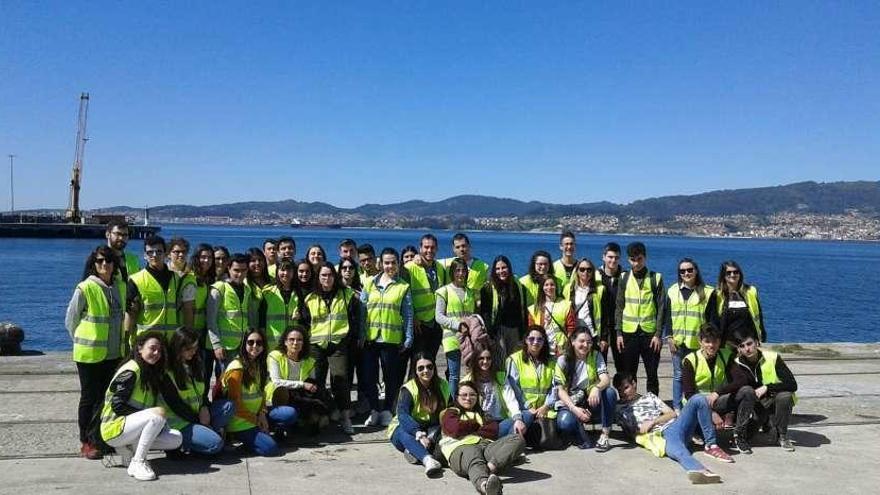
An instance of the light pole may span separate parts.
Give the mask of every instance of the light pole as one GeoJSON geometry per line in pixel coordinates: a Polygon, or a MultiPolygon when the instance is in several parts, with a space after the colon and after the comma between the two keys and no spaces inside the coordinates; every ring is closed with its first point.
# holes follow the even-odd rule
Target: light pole
{"type": "Polygon", "coordinates": [[[8,156],[10,160],[10,192],[11,208],[11,212],[14,212],[14,158],[17,156],[14,154],[9,154],[8,156]]]}

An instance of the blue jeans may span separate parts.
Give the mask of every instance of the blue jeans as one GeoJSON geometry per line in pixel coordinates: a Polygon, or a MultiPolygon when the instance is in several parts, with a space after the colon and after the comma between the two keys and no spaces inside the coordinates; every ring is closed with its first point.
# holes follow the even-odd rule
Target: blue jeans
{"type": "Polygon", "coordinates": [[[448,378],[448,382],[450,386],[450,391],[453,401],[457,395],[458,384],[460,379],[461,361],[461,353],[459,349],[445,354],[446,355],[448,378]]]}
{"type": "Polygon", "coordinates": [[[401,346],[390,344],[385,344],[370,342],[364,346],[361,365],[358,374],[359,379],[363,379],[365,394],[372,410],[381,411],[378,396],[379,366],[381,365],[385,386],[385,410],[394,411],[397,398],[401,386],[400,379],[400,373],[401,359],[400,354],[401,346]]]}
{"type": "MultiPolygon", "coordinates": [[[[255,427],[234,434],[242,443],[259,455],[264,456],[275,456],[280,454],[280,450],[275,440],[269,434],[262,432],[259,428],[255,427]]],[[[296,422],[297,416],[296,410],[292,407],[288,406],[279,406],[272,409],[268,412],[268,418],[270,425],[275,426],[287,427],[291,426],[296,422]]]]}
{"type": "Polygon", "coordinates": [[[228,400],[216,400],[210,406],[211,426],[210,428],[201,424],[189,424],[181,430],[182,440],[182,449],[200,454],[209,455],[216,455],[222,450],[224,443],[222,438],[216,431],[225,427],[234,414],[234,404],[228,400]]]}
{"type": "MultiPolygon", "coordinates": [[[[617,399],[617,394],[611,386],[600,392],[600,402],[596,407],[586,406],[591,415],[590,423],[596,423],[598,419],[603,428],[611,428],[614,420],[614,415],[617,399]]],[[[577,417],[566,408],[563,408],[558,411],[557,420],[557,425],[560,430],[572,436],[580,444],[586,442],[588,438],[577,417]]]]}
{"type": "Polygon", "coordinates": [[[675,410],[680,410],[682,401],[682,392],[681,375],[682,361],[686,355],[693,351],[682,344],[677,347],[677,352],[672,354],[673,375],[672,396],[672,405],[675,410]]]}
{"type": "Polygon", "coordinates": [[[425,456],[429,454],[423,445],[411,434],[398,427],[394,432],[390,440],[393,446],[400,452],[408,451],[419,460],[422,460],[425,456]]]}
{"type": "Polygon", "coordinates": [[[706,469],[703,465],[693,457],[688,447],[691,435],[698,423],[701,429],[706,446],[717,444],[715,430],[711,415],[711,410],[704,394],[696,394],[690,398],[683,408],[678,418],[674,420],[670,426],[662,432],[666,442],[666,455],[677,462],[687,471],[706,469]]]}
{"type": "MultiPolygon", "coordinates": [[[[508,435],[514,433],[513,427],[515,422],[513,418],[507,418],[500,422],[499,427],[499,432],[498,437],[500,438],[508,435]]],[[[534,421],[534,415],[526,409],[521,412],[522,420],[526,427],[527,430],[534,421]]]]}

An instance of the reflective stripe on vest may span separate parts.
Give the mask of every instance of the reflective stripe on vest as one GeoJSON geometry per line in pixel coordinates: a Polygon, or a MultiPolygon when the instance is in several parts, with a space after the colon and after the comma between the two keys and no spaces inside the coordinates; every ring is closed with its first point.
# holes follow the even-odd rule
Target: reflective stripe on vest
{"type": "MultiPolygon", "coordinates": [[[[726,371],[726,367],[729,362],[732,355],[732,350],[725,348],[720,348],[716,357],[714,369],[710,370],[707,360],[703,354],[702,350],[697,350],[686,355],[683,359],[691,364],[695,374],[695,385],[698,393],[710,393],[716,390],[722,384],[727,383],[726,371]]],[[[687,400],[683,398],[683,404],[687,400]]]]}
{"type": "MultiPolygon", "coordinates": [[[[144,389],[141,379],[141,370],[138,364],[133,360],[129,360],[118,369],[111,380],[111,384],[121,373],[128,371],[133,372],[136,378],[132,393],[127,402],[129,406],[141,410],[147,409],[153,407],[157,404],[157,400],[154,394],[150,391],[144,389]]],[[[100,430],[102,438],[106,441],[112,440],[121,434],[124,428],[126,416],[119,416],[113,410],[111,404],[113,393],[108,389],[105,394],[104,404],[102,409],[100,430]]]]}
{"type": "Polygon", "coordinates": [[[634,273],[630,271],[627,278],[627,283],[624,289],[625,301],[622,319],[622,332],[627,333],[634,333],[639,329],[647,333],[654,333],[656,329],[656,313],[657,309],[652,292],[652,286],[659,286],[661,278],[660,274],[656,272],[648,272],[640,287],[634,273]],[[653,276],[654,284],[650,283],[653,276]]]}
{"type": "Polygon", "coordinates": [[[220,295],[217,319],[221,347],[226,350],[239,350],[242,340],[249,326],[248,317],[248,309],[251,304],[252,293],[248,285],[244,284],[243,300],[240,300],[233,286],[225,281],[218,281],[211,286],[218,291],[220,295]]]}
{"type": "MultiPolygon", "coordinates": [[[[476,302],[473,290],[468,287],[464,287],[465,295],[464,301],[461,300],[451,284],[442,287],[436,291],[436,295],[446,301],[446,316],[460,320],[464,317],[475,313],[476,309],[476,302]]],[[[454,328],[442,327],[442,345],[445,353],[453,352],[460,349],[458,338],[459,328],[454,328]]]]}
{"type": "Polygon", "coordinates": [[[366,322],[367,326],[366,339],[370,341],[375,341],[380,343],[401,344],[404,338],[404,322],[401,310],[404,299],[410,285],[399,279],[395,279],[385,287],[383,292],[373,283],[369,284],[366,308],[367,317],[366,322]]]}
{"type": "MultiPolygon", "coordinates": [[[[262,297],[266,304],[266,321],[265,321],[267,341],[273,345],[277,343],[283,333],[288,329],[294,327],[299,320],[299,299],[296,293],[292,292],[287,303],[284,302],[282,291],[276,286],[269,286],[262,291],[262,297]]],[[[311,297],[311,293],[306,297],[311,297]]]]}
{"type": "MultiPolygon", "coordinates": [[[[257,380],[256,380],[246,387],[242,381],[241,388],[241,396],[242,402],[246,410],[254,415],[259,413],[263,403],[263,392],[257,380]]],[[[243,419],[236,415],[233,415],[226,428],[226,432],[238,432],[248,430],[258,426],[248,421],[243,419]]],[[[222,383],[224,390],[228,395],[228,378],[232,371],[243,370],[242,362],[236,357],[227,367],[222,377],[222,383]]]]}
{"type": "Polygon", "coordinates": [[[704,321],[705,310],[712,292],[713,288],[709,286],[694,289],[686,301],[683,297],[678,283],[668,289],[667,294],[669,298],[673,340],[676,345],[682,345],[691,350],[699,349],[699,330],[704,321]],[[701,302],[699,290],[702,290],[702,300],[701,302]]]}
{"type": "Polygon", "coordinates": [[[142,308],[138,315],[137,322],[137,335],[150,331],[157,331],[164,335],[166,343],[170,341],[170,337],[180,324],[179,315],[179,304],[178,300],[180,277],[172,271],[167,290],[163,290],[159,283],[145,268],[130,277],[137,287],[141,298],[142,308]]]}
{"type": "Polygon", "coordinates": [[[423,322],[429,322],[434,320],[435,314],[435,291],[440,287],[446,284],[446,273],[442,264],[435,261],[434,266],[437,279],[436,289],[432,287],[425,268],[412,262],[407,263],[405,267],[409,274],[409,281],[412,301],[415,318],[423,322]]]}
{"type": "MultiPolygon", "coordinates": [[[[105,360],[108,354],[109,326],[111,320],[110,313],[110,304],[102,287],[95,281],[86,279],[77,286],[85,299],[86,303],[85,313],[82,317],[74,332],[73,343],[73,358],[75,362],[86,363],[95,363],[105,360]]],[[[126,289],[126,285],[121,283],[115,283],[110,288],[111,292],[117,288],[121,291],[119,304],[124,304],[126,289]]],[[[119,340],[120,347],[118,355],[123,355],[123,347],[122,328],[116,330],[120,333],[119,340]]]]}
{"type": "Polygon", "coordinates": [[[311,316],[310,343],[326,348],[330,344],[338,344],[348,335],[349,331],[348,309],[353,293],[351,289],[345,287],[339,289],[334,296],[329,305],[325,301],[322,296],[316,293],[311,293],[306,297],[305,302],[311,316]]]}
{"type": "MultiPolygon", "coordinates": [[[[524,406],[527,408],[538,408],[544,405],[548,393],[552,387],[553,378],[555,371],[555,362],[551,360],[543,366],[540,374],[536,365],[530,360],[524,359],[523,351],[520,350],[508,357],[508,362],[513,364],[518,371],[519,379],[519,386],[523,394],[524,406]]],[[[556,417],[556,411],[551,409],[548,413],[548,417],[556,417]]]]}
{"type": "MultiPolygon", "coordinates": [[[[408,390],[412,398],[413,408],[411,412],[411,417],[421,425],[427,426],[431,418],[431,411],[425,409],[421,404],[419,400],[419,388],[414,378],[405,383],[402,388],[408,390]]],[[[437,407],[441,411],[447,407],[449,401],[450,389],[448,382],[442,378],[438,378],[440,385],[441,394],[444,396],[439,399],[437,407]]],[[[386,431],[389,440],[399,424],[396,413],[386,431]]]]}
{"type": "MultiPolygon", "coordinates": [[[[473,445],[479,443],[483,438],[475,434],[470,434],[466,435],[461,438],[456,438],[448,436],[444,434],[441,438],[439,444],[442,454],[449,460],[454,450],[463,445],[473,445]]],[[[459,421],[476,421],[481,427],[484,422],[481,414],[474,412],[461,412],[459,416],[459,421]]],[[[448,409],[446,409],[439,414],[442,416],[448,409]]]]}

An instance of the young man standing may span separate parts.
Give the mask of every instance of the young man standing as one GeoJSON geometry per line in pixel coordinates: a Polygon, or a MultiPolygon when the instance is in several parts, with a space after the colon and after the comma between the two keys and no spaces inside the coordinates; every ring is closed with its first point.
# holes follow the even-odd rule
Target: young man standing
{"type": "Polygon", "coordinates": [[[745,454],[751,454],[749,422],[754,412],[754,427],[761,427],[770,432],[777,444],[787,451],[794,451],[795,447],[788,437],[788,427],[793,407],[796,402],[797,381],[781,357],[774,351],[762,350],[754,332],[743,330],[734,333],[733,338],[737,348],[737,356],[728,367],[730,384],[718,392],[722,395],[716,403],[716,409],[720,409],[724,412],[736,410],[736,425],[734,431],[734,442],[737,450],[745,454]]]}
{"type": "Polygon", "coordinates": [[[454,257],[442,260],[443,267],[448,274],[450,265],[453,259],[460,258],[466,262],[469,269],[467,283],[467,287],[473,290],[478,297],[480,290],[485,285],[488,279],[488,274],[489,268],[487,264],[478,258],[472,257],[471,246],[468,236],[463,233],[456,233],[452,240],[454,257]]]}
{"type": "Polygon", "coordinates": [[[267,272],[272,279],[274,280],[276,274],[278,257],[278,242],[276,239],[268,238],[264,240],[263,247],[263,251],[267,264],[267,272]]]}
{"type": "Polygon", "coordinates": [[[375,250],[371,244],[367,243],[357,247],[357,259],[359,267],[359,275],[361,278],[361,285],[365,286],[369,278],[377,276],[379,271],[376,261],[376,255],[375,250]]]}
{"type": "Polygon", "coordinates": [[[631,269],[622,276],[616,300],[616,345],[623,361],[620,369],[627,371],[636,376],[640,356],[644,365],[647,377],[647,390],[655,395],[659,394],[658,366],[662,344],[659,333],[661,326],[666,293],[663,284],[661,274],[648,269],[646,265],[646,246],[640,242],[632,242],[626,248],[631,269]]]}
{"type": "Polygon", "coordinates": [[[553,265],[553,272],[557,280],[557,285],[560,291],[570,283],[576,264],[576,238],[574,233],[569,230],[561,232],[560,239],[560,246],[561,258],[556,260],[553,265]]]}
{"type": "Polygon", "coordinates": [[[166,266],[166,243],[162,237],[154,236],[144,240],[144,250],[147,267],[129,276],[127,292],[125,327],[129,337],[133,342],[134,336],[150,331],[160,332],[165,338],[166,343],[170,341],[170,337],[181,323],[179,314],[180,277],[166,266]]]}
{"type": "Polygon", "coordinates": [[[138,257],[133,253],[124,250],[130,237],[130,229],[126,222],[119,220],[112,220],[106,225],[105,236],[108,245],[120,259],[120,272],[124,281],[127,281],[129,276],[140,270],[140,263],[138,257]]]}
{"type": "Polygon", "coordinates": [[[296,255],[296,243],[292,237],[285,236],[278,239],[276,261],[284,259],[294,260],[296,255]]]}
{"type": "MultiPolygon", "coordinates": [[[[208,335],[212,349],[212,357],[225,365],[235,358],[240,347],[242,339],[248,330],[259,326],[258,305],[250,287],[245,281],[248,269],[249,256],[237,252],[230,261],[227,280],[215,282],[211,287],[206,304],[206,322],[208,335]]],[[[211,363],[206,363],[206,369],[212,369],[211,363]]]]}
{"type": "Polygon", "coordinates": [[[353,260],[357,260],[357,244],[353,239],[347,238],[341,241],[338,245],[338,252],[340,260],[347,257],[353,260]]]}
{"type": "Polygon", "coordinates": [[[186,328],[194,329],[195,307],[195,303],[197,287],[196,278],[192,272],[192,268],[188,265],[188,256],[190,245],[186,239],[178,237],[170,239],[169,246],[170,253],[168,267],[180,278],[179,303],[180,321],[186,328]]]}
{"type": "Polygon", "coordinates": [[[602,307],[603,314],[609,315],[609,345],[603,350],[600,342],[600,350],[607,363],[608,347],[610,347],[615,365],[618,369],[622,368],[622,360],[616,344],[616,304],[618,288],[622,270],[619,264],[621,248],[616,242],[609,242],[603,247],[602,264],[595,273],[596,281],[604,285],[607,296],[608,307],[602,307]]]}
{"type": "Polygon", "coordinates": [[[414,315],[413,323],[414,339],[412,351],[414,356],[421,352],[435,360],[442,340],[442,331],[435,318],[435,291],[449,282],[444,266],[436,260],[438,242],[434,234],[426,234],[421,237],[419,247],[419,256],[405,266],[403,277],[410,285],[414,315]]]}

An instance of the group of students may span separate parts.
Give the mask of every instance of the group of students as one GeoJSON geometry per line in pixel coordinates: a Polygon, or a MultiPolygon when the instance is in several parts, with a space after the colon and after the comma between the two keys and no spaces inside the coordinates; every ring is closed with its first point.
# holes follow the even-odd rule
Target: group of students
{"type": "Polygon", "coordinates": [[[225,439],[235,439],[258,455],[278,455],[280,442],[294,429],[314,435],[335,420],[345,434],[355,434],[352,420],[361,404],[366,426],[387,427],[388,438],[410,463],[422,464],[428,477],[439,473],[444,460],[454,472],[471,480],[479,493],[500,493],[500,471],[521,459],[526,448],[553,449],[568,445],[605,451],[611,447],[609,435],[615,422],[641,446],[679,461],[693,483],[714,483],[721,479],[692,457],[689,444],[698,429],[707,455],[727,463],[733,460],[717,443],[716,430],[733,429],[732,448],[751,454],[750,440],[761,427],[785,450],[795,450],[786,432],[798,384],[778,354],[759,347],[767,338],[756,288],[745,283],[742,270],[734,260],[721,263],[717,287],[706,286],[694,259],[681,259],[676,283],[666,289],[661,275],[647,268],[645,244],[635,241],[625,248],[630,270],[620,267],[621,247],[615,243],[605,245],[599,268],[587,258],[576,259],[576,236],[570,232],[561,233],[559,260],[544,251],[534,252],[525,275],[516,278],[510,259],[500,254],[490,265],[472,256],[469,238],[461,232],[453,237],[453,259],[437,260],[438,241],[429,233],[399,254],[394,248],[374,249],[347,239],[339,243],[339,263],[328,262],[324,249],[316,243],[297,261],[294,238],[267,239],[262,247],[231,255],[225,247],[200,244],[192,252],[185,238],[144,240],[144,266],[127,250],[128,226],[114,221],[107,226],[106,242],[90,254],[65,316],[81,386],[79,421],[82,456],[96,460],[112,447],[136,480],[156,479],[146,456],[150,449],[211,455],[222,451],[225,439]],[[672,408],[658,399],[657,365],[665,339],[674,364],[672,408]],[[639,359],[645,366],[648,394],[637,395],[635,379],[639,359]],[[612,381],[606,365],[609,348],[617,371],[612,381]],[[439,376],[436,360],[442,347],[446,376],[439,376]],[[595,440],[584,427],[597,422],[601,431],[595,440]],[[358,402],[352,404],[351,391],[356,373],[358,402]]]}

